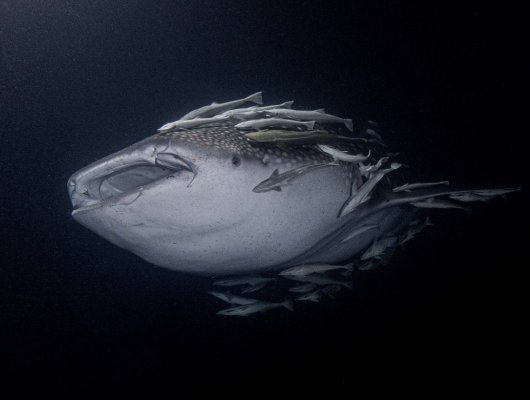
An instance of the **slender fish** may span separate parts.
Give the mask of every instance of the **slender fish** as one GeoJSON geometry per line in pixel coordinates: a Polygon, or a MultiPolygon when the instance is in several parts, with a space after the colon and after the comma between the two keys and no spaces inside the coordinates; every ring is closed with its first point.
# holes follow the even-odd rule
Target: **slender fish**
{"type": "Polygon", "coordinates": [[[259,130],[268,127],[277,127],[298,128],[302,128],[312,130],[314,126],[315,121],[302,122],[288,119],[280,118],[265,118],[263,119],[249,120],[236,124],[235,127],[239,129],[254,129],[259,130]]]}
{"type": "Polygon", "coordinates": [[[176,128],[194,128],[210,123],[226,121],[230,117],[214,117],[210,118],[198,118],[190,120],[180,120],[165,124],[157,130],[160,132],[167,132],[176,128]]]}
{"type": "Polygon", "coordinates": [[[316,264],[303,265],[292,267],[281,272],[279,275],[286,276],[305,276],[309,275],[313,273],[323,273],[327,271],[339,269],[345,269],[343,270],[353,271],[353,263],[348,264],[344,265],[316,264]]]}
{"type": "Polygon", "coordinates": [[[255,303],[259,301],[260,300],[242,297],[226,293],[214,291],[210,291],[209,293],[214,296],[230,304],[239,305],[246,305],[255,303]]]}
{"type": "Polygon", "coordinates": [[[282,307],[286,308],[291,311],[294,311],[293,304],[293,300],[287,300],[281,303],[263,302],[252,303],[254,304],[243,305],[226,309],[217,312],[218,315],[237,316],[247,316],[252,314],[264,312],[273,309],[282,307]]]}
{"type": "Polygon", "coordinates": [[[448,186],[449,186],[449,181],[439,181],[441,182],[423,183],[405,184],[403,185],[392,189],[393,192],[398,192],[407,191],[407,192],[415,189],[424,188],[443,185],[448,186]]]}
{"type": "Polygon", "coordinates": [[[315,121],[319,123],[339,123],[343,124],[351,131],[353,131],[353,123],[351,119],[345,119],[332,115],[325,113],[323,109],[315,110],[311,111],[303,110],[275,109],[267,110],[267,114],[273,116],[278,117],[289,118],[301,121],[315,121]]]}
{"type": "Polygon", "coordinates": [[[362,162],[368,159],[370,156],[371,151],[369,150],[366,156],[362,154],[352,155],[329,146],[318,144],[317,147],[323,152],[332,156],[335,161],[342,161],[350,163],[355,164],[362,162]]]}
{"type": "Polygon", "coordinates": [[[263,104],[262,99],[262,92],[258,92],[241,99],[227,102],[223,103],[215,103],[215,102],[210,105],[199,108],[188,113],[179,119],[182,120],[188,120],[200,117],[204,118],[213,116],[235,108],[247,102],[252,102],[261,105],[263,104]]]}

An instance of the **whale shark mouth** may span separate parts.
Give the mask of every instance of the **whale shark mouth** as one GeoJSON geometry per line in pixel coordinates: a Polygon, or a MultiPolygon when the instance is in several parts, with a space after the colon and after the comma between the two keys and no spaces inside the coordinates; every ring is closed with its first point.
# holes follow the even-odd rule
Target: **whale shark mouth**
{"type": "Polygon", "coordinates": [[[100,162],[91,165],[75,173],[68,182],[68,189],[73,209],[72,213],[97,208],[106,203],[126,196],[133,193],[139,193],[145,188],[182,171],[187,171],[195,173],[195,168],[192,163],[172,153],[159,153],[149,159],[141,155],[117,156],[111,159],[104,159],[100,162]]]}

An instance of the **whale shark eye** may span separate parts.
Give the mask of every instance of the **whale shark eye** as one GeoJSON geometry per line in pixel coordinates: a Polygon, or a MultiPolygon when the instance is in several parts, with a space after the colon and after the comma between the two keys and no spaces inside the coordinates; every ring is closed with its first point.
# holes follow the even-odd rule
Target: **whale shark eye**
{"type": "Polygon", "coordinates": [[[239,166],[241,163],[241,158],[235,155],[232,158],[232,164],[235,166],[239,166]]]}

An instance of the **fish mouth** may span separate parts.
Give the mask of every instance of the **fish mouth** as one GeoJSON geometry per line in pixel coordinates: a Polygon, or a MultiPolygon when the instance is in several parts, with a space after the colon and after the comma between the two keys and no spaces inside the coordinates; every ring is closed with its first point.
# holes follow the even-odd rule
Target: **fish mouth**
{"type": "Polygon", "coordinates": [[[135,193],[139,196],[143,190],[178,173],[186,171],[196,174],[196,169],[193,163],[183,157],[168,151],[168,146],[162,151],[158,152],[156,147],[151,146],[130,151],[123,151],[102,159],[74,173],[68,181],[67,187],[73,209],[72,215],[85,211],[96,209],[107,203],[114,202],[135,193]]]}

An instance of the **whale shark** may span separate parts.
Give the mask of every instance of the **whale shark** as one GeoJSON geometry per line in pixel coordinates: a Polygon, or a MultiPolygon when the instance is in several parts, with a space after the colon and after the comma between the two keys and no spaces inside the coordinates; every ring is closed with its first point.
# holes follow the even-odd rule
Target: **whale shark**
{"type": "MultiPolygon", "coordinates": [[[[417,205],[429,204],[429,208],[449,208],[447,204],[488,200],[520,189],[515,188],[454,187],[447,184],[440,185],[410,184],[411,180],[402,170],[396,171],[400,165],[371,131],[350,132],[350,128],[330,118],[315,122],[315,141],[294,141],[278,146],[274,139],[255,142],[236,126],[241,120],[230,116],[226,104],[241,107],[241,101],[222,103],[221,118],[210,112],[211,122],[185,128],[178,124],[82,168],[70,177],[67,186],[73,209],[72,216],[76,221],[112,243],[137,255],[151,264],[181,272],[214,276],[245,274],[276,273],[298,265],[311,264],[343,265],[356,257],[369,258],[369,250],[386,240],[394,247],[408,238],[429,210],[417,205]],[[362,163],[344,161],[318,148],[318,138],[331,135],[364,139],[338,141],[333,147],[344,154],[370,154],[362,163]],[[255,191],[272,177],[281,181],[275,183],[281,190],[255,191]],[[395,190],[400,185],[406,185],[407,190],[395,190]],[[307,172],[297,174],[289,172],[302,170],[307,172]],[[378,229],[362,229],[368,226],[378,229]]],[[[261,136],[279,134],[276,129],[258,131],[261,136]]],[[[287,112],[285,118],[296,118],[297,111],[287,112]]],[[[311,135],[311,130],[303,129],[303,135],[311,135]]],[[[276,117],[265,113],[262,118],[276,117]]]]}

